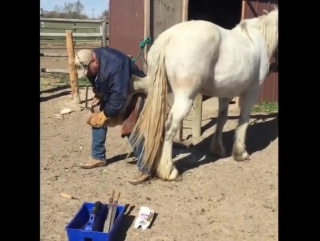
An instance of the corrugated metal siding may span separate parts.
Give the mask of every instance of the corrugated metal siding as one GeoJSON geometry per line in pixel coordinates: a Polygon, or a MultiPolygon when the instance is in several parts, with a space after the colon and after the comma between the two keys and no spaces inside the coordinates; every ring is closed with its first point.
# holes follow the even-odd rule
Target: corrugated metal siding
{"type": "MultiPolygon", "coordinates": [[[[133,59],[137,57],[141,51],[139,47],[140,42],[144,39],[144,0],[110,0],[110,26],[109,47],[120,50],[128,55],[132,55],[133,59]]],[[[143,57],[142,55],[136,63],[142,69],[143,57]]]]}
{"type": "MultiPolygon", "coordinates": [[[[271,73],[266,79],[264,83],[259,97],[258,102],[278,102],[278,73],[271,73]]],[[[269,11],[273,10],[273,5],[278,5],[278,0],[274,0],[270,1],[266,0],[248,0],[247,3],[245,15],[245,18],[253,18],[264,14],[263,10],[265,10],[269,11]]]]}

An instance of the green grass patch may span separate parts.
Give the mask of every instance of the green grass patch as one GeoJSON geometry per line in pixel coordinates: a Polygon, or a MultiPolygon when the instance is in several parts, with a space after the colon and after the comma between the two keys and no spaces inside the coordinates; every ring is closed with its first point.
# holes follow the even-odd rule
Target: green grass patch
{"type": "Polygon", "coordinates": [[[265,102],[261,102],[254,106],[252,112],[255,113],[277,113],[278,111],[278,103],[265,102]]]}

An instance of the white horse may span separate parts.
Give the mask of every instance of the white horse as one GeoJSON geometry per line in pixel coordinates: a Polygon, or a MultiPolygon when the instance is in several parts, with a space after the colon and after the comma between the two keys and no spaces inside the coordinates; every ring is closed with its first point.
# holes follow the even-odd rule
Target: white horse
{"type": "Polygon", "coordinates": [[[222,141],[222,132],[227,119],[229,101],[235,96],[239,96],[241,111],[238,125],[235,131],[235,136],[232,154],[236,161],[244,161],[249,159],[245,144],[245,138],[251,111],[256,101],[263,83],[268,73],[269,67],[269,61],[278,45],[278,8],[260,17],[242,20],[234,29],[228,30],[206,21],[191,21],[179,23],[160,34],[148,53],[148,61],[149,67],[148,74],[151,84],[146,102],[139,119],[134,130],[136,134],[136,143],[144,138],[144,144],[143,163],[145,167],[155,171],[162,180],[175,180],[179,174],[172,161],[172,144],[180,124],[190,110],[196,96],[199,92],[205,95],[219,98],[219,114],[215,133],[210,146],[210,153],[225,157],[225,151],[222,141]],[[174,101],[169,114],[167,116],[167,93],[172,91],[174,95],[174,101]]]}

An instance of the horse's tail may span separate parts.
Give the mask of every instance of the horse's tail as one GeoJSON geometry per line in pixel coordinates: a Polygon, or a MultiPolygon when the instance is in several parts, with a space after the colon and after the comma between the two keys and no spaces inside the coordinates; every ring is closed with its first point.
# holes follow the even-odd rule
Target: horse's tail
{"type": "Polygon", "coordinates": [[[146,100],[145,101],[144,107],[138,119],[130,138],[133,138],[133,147],[137,146],[139,142],[144,140],[142,164],[143,168],[152,171],[157,171],[160,178],[165,178],[166,175],[161,174],[166,167],[160,161],[163,144],[163,137],[167,112],[167,89],[168,87],[165,63],[165,54],[166,46],[170,40],[170,34],[163,33],[158,38],[150,49],[148,59],[148,73],[151,83],[146,100]]]}

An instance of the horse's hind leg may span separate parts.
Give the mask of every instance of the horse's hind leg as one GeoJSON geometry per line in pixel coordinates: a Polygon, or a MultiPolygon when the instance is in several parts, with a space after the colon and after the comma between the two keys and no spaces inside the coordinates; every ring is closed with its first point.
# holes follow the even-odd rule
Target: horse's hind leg
{"type": "Polygon", "coordinates": [[[259,92],[259,87],[254,88],[256,89],[250,89],[248,92],[241,96],[239,100],[241,111],[239,120],[238,125],[235,131],[235,136],[233,148],[232,153],[233,156],[236,161],[244,161],[249,160],[249,155],[246,150],[245,142],[246,138],[246,133],[252,109],[257,99],[259,92]]]}
{"type": "Polygon", "coordinates": [[[215,133],[212,139],[210,147],[210,153],[214,155],[216,155],[222,157],[226,156],[225,150],[223,146],[222,135],[224,126],[227,120],[228,114],[229,103],[231,99],[232,98],[219,98],[219,105],[217,123],[215,133]]]}
{"type": "Polygon", "coordinates": [[[172,160],[172,150],[173,140],[178,130],[179,126],[181,122],[186,116],[192,107],[193,99],[188,96],[184,94],[178,95],[180,94],[175,94],[174,101],[169,114],[166,121],[165,126],[165,134],[163,147],[161,155],[160,164],[159,164],[157,172],[160,178],[167,180],[175,180],[179,174],[177,170],[174,166],[172,160]]]}

